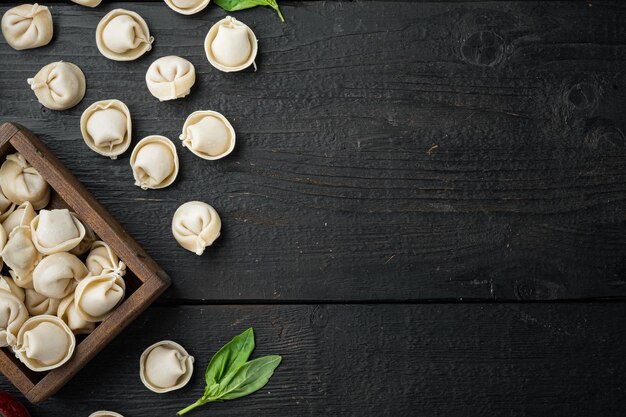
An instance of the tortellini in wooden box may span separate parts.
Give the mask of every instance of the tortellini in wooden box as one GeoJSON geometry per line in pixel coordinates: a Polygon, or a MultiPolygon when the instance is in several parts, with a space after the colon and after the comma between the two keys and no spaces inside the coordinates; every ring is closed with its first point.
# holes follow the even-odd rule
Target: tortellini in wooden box
{"type": "Polygon", "coordinates": [[[20,361],[33,371],[47,371],[62,365],[72,356],[76,342],[75,335],[90,333],[122,303],[126,294],[125,274],[126,266],[105,242],[98,239],[95,233],[81,221],[75,213],[63,208],[45,209],[50,200],[50,187],[37,171],[18,152],[7,156],[0,169],[0,268],[5,268],[7,275],[0,275],[0,347],[10,347],[20,361]]]}

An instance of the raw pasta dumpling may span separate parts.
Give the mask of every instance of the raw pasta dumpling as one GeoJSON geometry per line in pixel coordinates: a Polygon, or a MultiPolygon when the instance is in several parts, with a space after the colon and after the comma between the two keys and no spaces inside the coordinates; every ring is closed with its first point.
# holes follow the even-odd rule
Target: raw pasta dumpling
{"type": "Polygon", "coordinates": [[[89,254],[86,260],[86,265],[90,273],[95,276],[113,273],[122,276],[125,274],[126,266],[111,249],[109,245],[102,241],[95,241],[92,246],[89,254]]]}
{"type": "Polygon", "coordinates": [[[53,315],[57,313],[61,299],[50,298],[35,291],[34,289],[26,288],[25,290],[25,305],[28,311],[31,316],[46,315],[53,315]]]}
{"type": "Polygon", "coordinates": [[[7,42],[13,49],[20,50],[36,48],[46,45],[51,41],[53,34],[53,23],[51,14],[48,7],[40,5],[36,4],[23,4],[8,10],[2,18],[1,23],[2,32],[7,42]]]}
{"type": "Polygon", "coordinates": [[[17,296],[10,292],[5,290],[0,290],[0,347],[11,346],[15,345],[17,339],[18,333],[24,322],[28,319],[29,315],[27,310],[24,304],[17,296]]]}
{"type": "Polygon", "coordinates": [[[2,258],[7,266],[11,269],[10,273],[16,284],[23,288],[32,288],[32,273],[35,267],[41,259],[41,255],[37,250],[32,241],[30,226],[17,226],[11,233],[8,240],[1,253],[2,258]]]}
{"type": "Polygon", "coordinates": [[[178,13],[185,15],[189,15],[197,13],[207,7],[211,0],[165,0],[165,2],[170,8],[178,13]]]}
{"type": "Polygon", "coordinates": [[[0,276],[0,289],[10,292],[23,302],[25,301],[25,290],[15,284],[12,278],[5,276],[0,276]]]}
{"type": "Polygon", "coordinates": [[[256,66],[254,63],[258,50],[257,39],[254,33],[248,26],[232,17],[229,16],[219,21],[211,27],[205,39],[204,47],[206,55],[210,63],[219,70],[226,72],[231,72],[240,71],[252,65],[256,66]]]}
{"type": "MultiPolygon", "coordinates": [[[[3,227],[0,227],[0,254],[6,243],[8,239],[8,235],[3,227]]],[[[4,262],[0,255],[0,269],[2,269],[4,262]]]]}
{"type": "Polygon", "coordinates": [[[102,18],[97,27],[96,32],[96,41],[99,51],[106,57],[112,60],[121,61],[126,61],[135,60],[151,49],[154,38],[150,36],[149,29],[144,19],[138,14],[132,11],[121,9],[114,9],[102,18]]]}
{"type": "Polygon", "coordinates": [[[179,344],[169,340],[165,340],[154,344],[147,348],[140,357],[140,376],[141,380],[146,387],[152,391],[158,393],[163,393],[175,390],[183,387],[188,383],[192,375],[194,358],[188,354],[186,350],[179,344]]]}
{"type": "Polygon", "coordinates": [[[74,351],[76,342],[74,334],[64,322],[56,316],[50,315],[43,315],[28,319],[23,325],[19,332],[15,351],[17,358],[29,368],[34,371],[41,372],[57,368],[69,360],[74,351]]]}
{"type": "Polygon", "coordinates": [[[185,121],[180,139],[182,140],[183,146],[188,148],[194,154],[204,159],[211,160],[221,159],[231,153],[235,145],[235,132],[232,126],[226,118],[220,113],[213,111],[196,111],[189,116],[185,121]]]}
{"type": "Polygon", "coordinates": [[[15,209],[17,205],[11,201],[5,196],[0,187],[0,222],[3,222],[15,209]]]}
{"type": "Polygon", "coordinates": [[[88,147],[99,154],[114,159],[127,150],[131,142],[132,123],[130,113],[128,108],[123,102],[113,99],[95,102],[84,111],[81,117],[80,125],[83,138],[88,147]]]}
{"type": "Polygon", "coordinates": [[[97,411],[89,415],[89,417],[125,417],[120,414],[115,412],[102,410],[101,411],[97,411]]]}
{"type": "Polygon", "coordinates": [[[135,180],[135,184],[143,189],[158,189],[166,187],[173,183],[178,173],[179,167],[179,161],[175,145],[167,138],[163,136],[153,135],[142,139],[135,147],[131,155],[130,162],[135,180]]]}
{"type": "Polygon", "coordinates": [[[29,201],[36,210],[44,207],[48,204],[50,197],[50,187],[36,169],[28,163],[24,157],[19,153],[15,153],[7,156],[5,161],[0,168],[0,186],[4,195],[12,202],[19,205],[29,201]]]}
{"type": "Polygon", "coordinates": [[[35,291],[42,295],[52,298],[59,299],[66,297],[74,291],[77,283],[88,275],[88,270],[84,263],[76,256],[66,252],[61,252],[44,257],[35,268],[33,272],[33,283],[35,291]]]}
{"type": "Polygon", "coordinates": [[[3,221],[2,225],[8,236],[17,226],[29,226],[32,221],[36,216],[36,213],[31,203],[27,201],[22,204],[15,210],[3,221]]]}
{"type": "Polygon", "coordinates": [[[75,106],[83,99],[86,89],[86,82],[85,77],[81,69],[74,64],[67,62],[59,61],[44,66],[34,77],[26,80],[35,94],[40,104],[52,110],[65,110],[75,106]]]}
{"type": "Polygon", "coordinates": [[[104,321],[123,300],[125,293],[125,283],[122,277],[114,273],[98,276],[90,276],[80,281],[75,291],[75,305],[78,315],[86,321],[95,322],[104,321]]]}
{"type": "Polygon", "coordinates": [[[72,0],[73,2],[83,6],[89,7],[93,8],[98,6],[101,2],[103,0],[72,0]]]}
{"type": "Polygon", "coordinates": [[[74,295],[72,292],[61,301],[58,307],[57,316],[65,322],[74,334],[90,334],[95,328],[95,323],[84,320],[76,311],[74,300],[74,295]]]}
{"type": "Polygon", "coordinates": [[[198,201],[190,201],[180,206],[176,211],[173,217],[172,224],[172,233],[179,244],[184,248],[199,255],[202,255],[206,247],[211,245],[219,237],[221,228],[221,220],[217,212],[213,207],[206,203],[198,201]]]}
{"type": "Polygon", "coordinates": [[[171,100],[187,96],[196,79],[195,69],[192,63],[187,60],[177,56],[165,56],[154,61],[150,66],[146,74],[146,83],[150,93],[161,101],[171,100]]]}
{"type": "Polygon", "coordinates": [[[44,208],[31,222],[32,236],[33,243],[40,253],[47,255],[71,250],[79,244],[85,236],[86,230],[81,221],[66,209],[45,210],[44,208]]]}

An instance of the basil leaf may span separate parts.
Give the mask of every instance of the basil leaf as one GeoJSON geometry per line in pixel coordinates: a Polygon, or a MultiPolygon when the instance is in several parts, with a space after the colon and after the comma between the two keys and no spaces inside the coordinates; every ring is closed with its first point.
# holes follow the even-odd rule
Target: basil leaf
{"type": "Polygon", "coordinates": [[[249,361],[237,369],[233,374],[229,374],[220,385],[222,386],[215,397],[211,398],[212,401],[230,400],[242,397],[250,394],[260,389],[267,384],[274,371],[280,363],[282,359],[280,355],[269,355],[249,361]]]}
{"type": "Polygon", "coordinates": [[[255,347],[253,328],[250,328],[239,335],[235,337],[218,351],[212,358],[206,370],[205,379],[208,387],[220,383],[224,376],[235,371],[247,361],[255,347]]]}
{"type": "Polygon", "coordinates": [[[266,6],[270,7],[276,11],[281,21],[285,22],[284,18],[280,10],[276,0],[213,0],[218,6],[227,11],[235,11],[247,9],[259,6],[266,6]]]}

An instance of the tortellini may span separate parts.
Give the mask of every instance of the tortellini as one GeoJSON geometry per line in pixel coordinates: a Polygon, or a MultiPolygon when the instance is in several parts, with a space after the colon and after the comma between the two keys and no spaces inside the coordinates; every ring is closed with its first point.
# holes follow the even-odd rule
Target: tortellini
{"type": "Polygon", "coordinates": [[[17,205],[11,201],[5,196],[0,187],[0,222],[3,222],[15,209],[17,205]]]}
{"type": "Polygon", "coordinates": [[[19,153],[15,153],[7,156],[5,161],[0,168],[0,186],[4,195],[12,202],[19,205],[27,201],[31,203],[36,210],[44,207],[48,204],[50,197],[50,187],[37,170],[27,162],[25,158],[19,153]]]}
{"type": "MultiPolygon", "coordinates": [[[[0,254],[6,243],[8,239],[8,235],[3,227],[0,227],[0,254]]],[[[4,266],[4,262],[0,256],[0,269],[4,266]]]]}
{"type": "Polygon", "coordinates": [[[192,375],[194,358],[188,354],[186,350],[179,344],[169,340],[165,340],[152,345],[145,350],[141,356],[140,361],[140,376],[141,380],[146,387],[152,391],[158,393],[163,393],[175,390],[183,387],[188,383],[192,375]]]}
{"type": "Polygon", "coordinates": [[[196,111],[189,116],[185,121],[180,139],[182,140],[183,146],[188,148],[194,154],[204,159],[211,160],[221,159],[231,153],[235,145],[235,132],[232,126],[226,118],[220,113],[213,111],[196,111]]]}
{"type": "Polygon", "coordinates": [[[25,299],[24,303],[28,311],[31,316],[46,315],[53,315],[57,313],[61,300],[59,299],[50,298],[35,291],[34,289],[26,288],[25,290],[25,299]]]}
{"type": "Polygon", "coordinates": [[[219,21],[211,27],[205,39],[204,47],[206,55],[210,63],[219,70],[226,72],[231,72],[240,71],[252,65],[257,65],[254,63],[258,50],[257,39],[254,33],[248,26],[232,17],[229,16],[219,21]]]}
{"type": "Polygon", "coordinates": [[[89,417],[125,417],[120,414],[115,412],[102,410],[101,411],[97,411],[89,415],[89,417]]]}
{"type": "Polygon", "coordinates": [[[0,276],[0,289],[10,292],[23,302],[25,301],[25,290],[15,284],[12,278],[5,276],[0,276]]]}
{"type": "Polygon", "coordinates": [[[62,365],[70,359],[74,351],[76,343],[75,336],[69,328],[62,320],[55,316],[51,315],[43,315],[28,319],[21,328],[18,335],[15,351],[17,358],[29,368],[34,371],[41,372],[57,368],[62,365]]]}
{"type": "Polygon", "coordinates": [[[77,283],[88,275],[88,269],[79,258],[67,252],[60,252],[44,257],[35,268],[33,272],[33,283],[35,291],[42,295],[52,298],[61,299],[67,296],[73,292],[77,283]]]}
{"type": "Polygon", "coordinates": [[[150,93],[161,101],[171,100],[185,97],[190,93],[190,89],[194,85],[196,78],[195,68],[192,63],[187,60],[177,56],[165,56],[154,61],[150,66],[146,74],[146,83],[150,93]]]}
{"type": "Polygon", "coordinates": [[[131,155],[130,162],[135,180],[135,184],[143,189],[158,189],[166,187],[172,184],[175,180],[179,170],[179,161],[175,145],[167,138],[163,136],[153,135],[145,138],[138,142],[131,155]]]}
{"type": "Polygon", "coordinates": [[[40,104],[52,110],[65,110],[75,106],[83,99],[86,89],[86,82],[85,77],[81,69],[74,64],[67,62],[59,61],[44,66],[34,77],[26,80],[35,94],[40,104]]]}
{"type": "Polygon", "coordinates": [[[70,0],[80,5],[92,8],[96,7],[100,4],[102,0],[70,0]]]}
{"type": "Polygon", "coordinates": [[[65,322],[74,334],[90,334],[95,328],[96,324],[85,320],[77,313],[74,300],[74,294],[72,292],[61,301],[57,310],[57,316],[65,322]]]}
{"type": "Polygon", "coordinates": [[[68,209],[45,210],[44,208],[31,222],[32,236],[33,243],[40,253],[47,255],[68,251],[77,246],[85,236],[86,230],[81,221],[70,213],[68,209]]]}
{"type": "Polygon", "coordinates": [[[31,203],[27,201],[22,204],[15,210],[3,221],[2,225],[8,236],[17,226],[30,226],[31,221],[36,217],[36,213],[31,203]]]}
{"type": "Polygon", "coordinates": [[[90,274],[95,276],[113,273],[122,276],[125,274],[126,266],[111,249],[109,245],[102,241],[97,241],[92,244],[91,250],[86,260],[86,265],[90,274]]]}
{"type": "Polygon", "coordinates": [[[88,147],[99,154],[114,159],[127,150],[130,145],[131,141],[132,124],[129,109],[122,101],[112,99],[95,102],[84,111],[81,117],[80,125],[83,138],[88,147]]]}
{"type": "Polygon", "coordinates": [[[211,0],[165,0],[165,2],[170,8],[178,13],[185,15],[189,15],[197,13],[207,7],[211,0]]]}
{"type": "Polygon", "coordinates": [[[12,270],[10,272],[16,284],[23,288],[32,288],[32,273],[35,267],[41,259],[41,255],[37,250],[32,241],[31,234],[31,230],[29,226],[18,226],[12,231],[6,244],[1,253],[2,258],[7,266],[12,270]]]}
{"type": "Polygon", "coordinates": [[[6,41],[13,49],[20,50],[36,48],[47,45],[51,41],[53,34],[53,23],[51,14],[48,7],[36,4],[23,4],[8,10],[1,19],[1,29],[6,41]]]}
{"type": "Polygon", "coordinates": [[[114,9],[102,18],[97,27],[96,32],[96,41],[99,51],[106,57],[112,60],[121,61],[130,61],[138,58],[151,49],[154,38],[150,36],[149,29],[144,19],[138,14],[132,11],[121,9],[114,9]]]}
{"type": "Polygon", "coordinates": [[[0,347],[11,346],[15,345],[19,330],[23,324],[29,317],[28,312],[24,304],[17,296],[10,292],[5,290],[0,290],[0,347]]]}
{"type": "Polygon", "coordinates": [[[123,301],[125,293],[125,283],[121,276],[113,273],[99,276],[90,276],[80,281],[75,291],[75,305],[77,314],[86,321],[95,322],[102,321],[108,317],[119,304],[123,301]]]}
{"type": "Polygon", "coordinates": [[[219,237],[221,228],[221,220],[216,210],[211,206],[203,202],[197,201],[190,201],[180,206],[176,211],[173,217],[172,224],[172,233],[179,244],[184,248],[199,255],[202,255],[206,247],[211,245],[219,237]]]}
{"type": "MultiPolygon", "coordinates": [[[[87,223],[81,221],[81,222],[85,229],[85,235],[79,244],[75,247],[69,251],[71,253],[75,255],[80,256],[88,252],[93,244],[97,239],[95,233],[87,223]]],[[[78,218],[78,217],[75,213],[71,213],[73,217],[78,218]]]]}

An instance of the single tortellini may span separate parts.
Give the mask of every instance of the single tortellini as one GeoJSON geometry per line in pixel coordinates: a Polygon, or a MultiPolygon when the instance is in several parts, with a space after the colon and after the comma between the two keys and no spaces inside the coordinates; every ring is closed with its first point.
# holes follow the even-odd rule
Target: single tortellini
{"type": "MultiPolygon", "coordinates": [[[[75,247],[69,251],[71,253],[75,255],[79,256],[83,255],[89,251],[92,245],[97,239],[97,237],[95,233],[87,223],[81,221],[81,222],[85,229],[85,235],[79,244],[75,247]]],[[[78,218],[77,214],[72,212],[72,217],[78,218]]]]}
{"type": "Polygon", "coordinates": [[[132,131],[132,125],[130,113],[128,108],[123,102],[113,99],[99,101],[94,103],[85,110],[82,115],[80,125],[83,138],[88,147],[99,154],[114,159],[127,150],[131,143],[132,131]]]}
{"type": "Polygon", "coordinates": [[[81,69],[74,64],[67,62],[59,61],[44,66],[34,77],[27,80],[41,105],[52,110],[65,110],[75,106],[83,99],[86,89],[86,82],[85,77],[81,69]]]}
{"type": "Polygon", "coordinates": [[[80,5],[92,8],[96,7],[100,4],[102,0],[70,0],[80,5]]]}
{"type": "Polygon", "coordinates": [[[102,18],[97,27],[96,32],[96,41],[99,51],[106,57],[112,60],[121,61],[126,61],[135,60],[151,49],[154,38],[150,36],[149,29],[144,19],[138,14],[132,11],[121,9],[114,9],[102,18]]]}
{"type": "Polygon", "coordinates": [[[25,158],[19,153],[15,153],[7,156],[5,161],[0,168],[0,186],[4,195],[11,201],[19,206],[27,201],[31,203],[34,209],[38,210],[44,207],[49,203],[50,195],[50,187],[37,170],[27,162],[25,158]]]}
{"type": "Polygon", "coordinates": [[[18,333],[20,329],[29,316],[28,312],[23,302],[15,295],[9,291],[4,290],[0,290],[0,347],[11,346],[16,344],[18,333]]]}
{"type": "Polygon", "coordinates": [[[165,2],[170,8],[178,13],[185,15],[189,15],[197,13],[201,11],[208,6],[211,0],[165,0],[165,2]]]}
{"type": "Polygon", "coordinates": [[[212,245],[215,240],[220,236],[221,224],[221,220],[216,210],[208,204],[198,201],[190,201],[180,206],[176,211],[173,217],[172,224],[172,233],[179,244],[184,248],[199,255],[202,255],[206,247],[212,245]]]}
{"type": "Polygon", "coordinates": [[[12,278],[5,276],[0,276],[0,289],[10,292],[23,302],[25,301],[25,290],[17,285],[12,278]]]}
{"type": "Polygon", "coordinates": [[[74,334],[90,334],[95,328],[96,324],[93,322],[89,322],[83,319],[76,311],[73,292],[60,301],[56,315],[65,322],[74,334]]]}
{"type": "Polygon", "coordinates": [[[146,387],[152,391],[158,393],[163,393],[179,389],[186,385],[189,381],[192,375],[194,358],[188,354],[186,350],[179,344],[169,340],[165,340],[154,344],[147,348],[140,357],[140,376],[141,380],[146,387]]]}
{"type": "Polygon", "coordinates": [[[115,412],[102,410],[101,411],[97,411],[89,415],[89,417],[125,417],[120,414],[115,412]]]}
{"type": "Polygon", "coordinates": [[[33,243],[31,235],[31,230],[29,226],[17,226],[11,233],[8,240],[1,253],[2,258],[7,266],[11,269],[10,273],[16,284],[23,288],[32,288],[32,272],[41,259],[41,255],[33,243]]]}
{"type": "Polygon", "coordinates": [[[2,222],[14,211],[17,206],[16,204],[11,201],[5,196],[0,187],[0,222],[2,222]]]}
{"type": "Polygon", "coordinates": [[[36,4],[23,4],[15,7],[7,11],[2,18],[1,23],[1,29],[6,41],[13,49],[20,50],[36,48],[46,45],[51,41],[53,34],[53,23],[51,14],[48,7],[40,5],[36,4]]]}
{"type": "Polygon", "coordinates": [[[76,217],[67,209],[61,209],[47,210],[43,209],[39,213],[31,222],[32,236],[33,243],[40,253],[47,255],[71,250],[79,244],[85,236],[86,230],[81,221],[76,217]]]}
{"type": "Polygon", "coordinates": [[[229,121],[220,113],[213,111],[195,111],[185,121],[180,139],[182,140],[183,146],[188,148],[194,154],[204,159],[211,160],[221,159],[231,153],[235,145],[235,132],[229,121]]]}
{"type": "Polygon", "coordinates": [[[86,321],[97,322],[105,320],[124,299],[125,291],[125,282],[121,276],[115,273],[97,276],[90,276],[80,281],[75,291],[75,305],[77,314],[86,321]]]}
{"type": "Polygon", "coordinates": [[[93,244],[86,260],[86,265],[89,271],[89,273],[95,276],[113,273],[122,276],[126,273],[126,266],[111,249],[109,245],[102,241],[95,241],[93,244]]]}
{"type": "Polygon", "coordinates": [[[47,315],[56,315],[61,299],[50,298],[35,291],[34,289],[26,288],[25,290],[25,299],[24,303],[30,315],[30,316],[47,315]]]}
{"type": "Polygon", "coordinates": [[[43,315],[28,319],[23,325],[18,334],[17,346],[15,351],[17,358],[29,368],[34,371],[40,372],[58,368],[70,359],[74,351],[76,343],[75,336],[66,324],[56,316],[50,315],[43,315]]]}
{"type": "Polygon", "coordinates": [[[196,78],[195,68],[192,63],[185,59],[177,56],[165,56],[154,61],[150,66],[146,74],[146,83],[150,93],[161,101],[171,100],[185,97],[190,93],[190,89],[194,85],[196,78]]]}
{"type": "Polygon", "coordinates": [[[36,213],[31,203],[27,201],[17,207],[2,223],[3,228],[8,236],[17,226],[30,226],[31,221],[36,217],[36,213]]]}
{"type": "Polygon", "coordinates": [[[33,272],[33,283],[35,291],[42,295],[60,300],[73,292],[78,282],[87,276],[89,272],[84,263],[76,256],[66,252],[60,252],[44,257],[35,268],[33,272]]]}
{"type": "MultiPolygon", "coordinates": [[[[8,235],[3,227],[0,227],[0,254],[6,243],[8,239],[8,235]]],[[[0,270],[4,266],[4,262],[0,255],[0,270]]]]}
{"type": "Polygon", "coordinates": [[[248,26],[232,17],[229,16],[219,21],[211,27],[205,39],[204,47],[206,55],[210,63],[219,70],[226,72],[231,72],[240,71],[252,65],[257,66],[254,62],[258,51],[257,39],[254,33],[248,26]]]}
{"type": "Polygon", "coordinates": [[[179,169],[179,161],[175,145],[166,137],[157,135],[153,135],[145,138],[138,142],[131,155],[130,162],[135,180],[135,184],[143,189],[158,189],[166,187],[172,184],[176,179],[179,169]]]}

